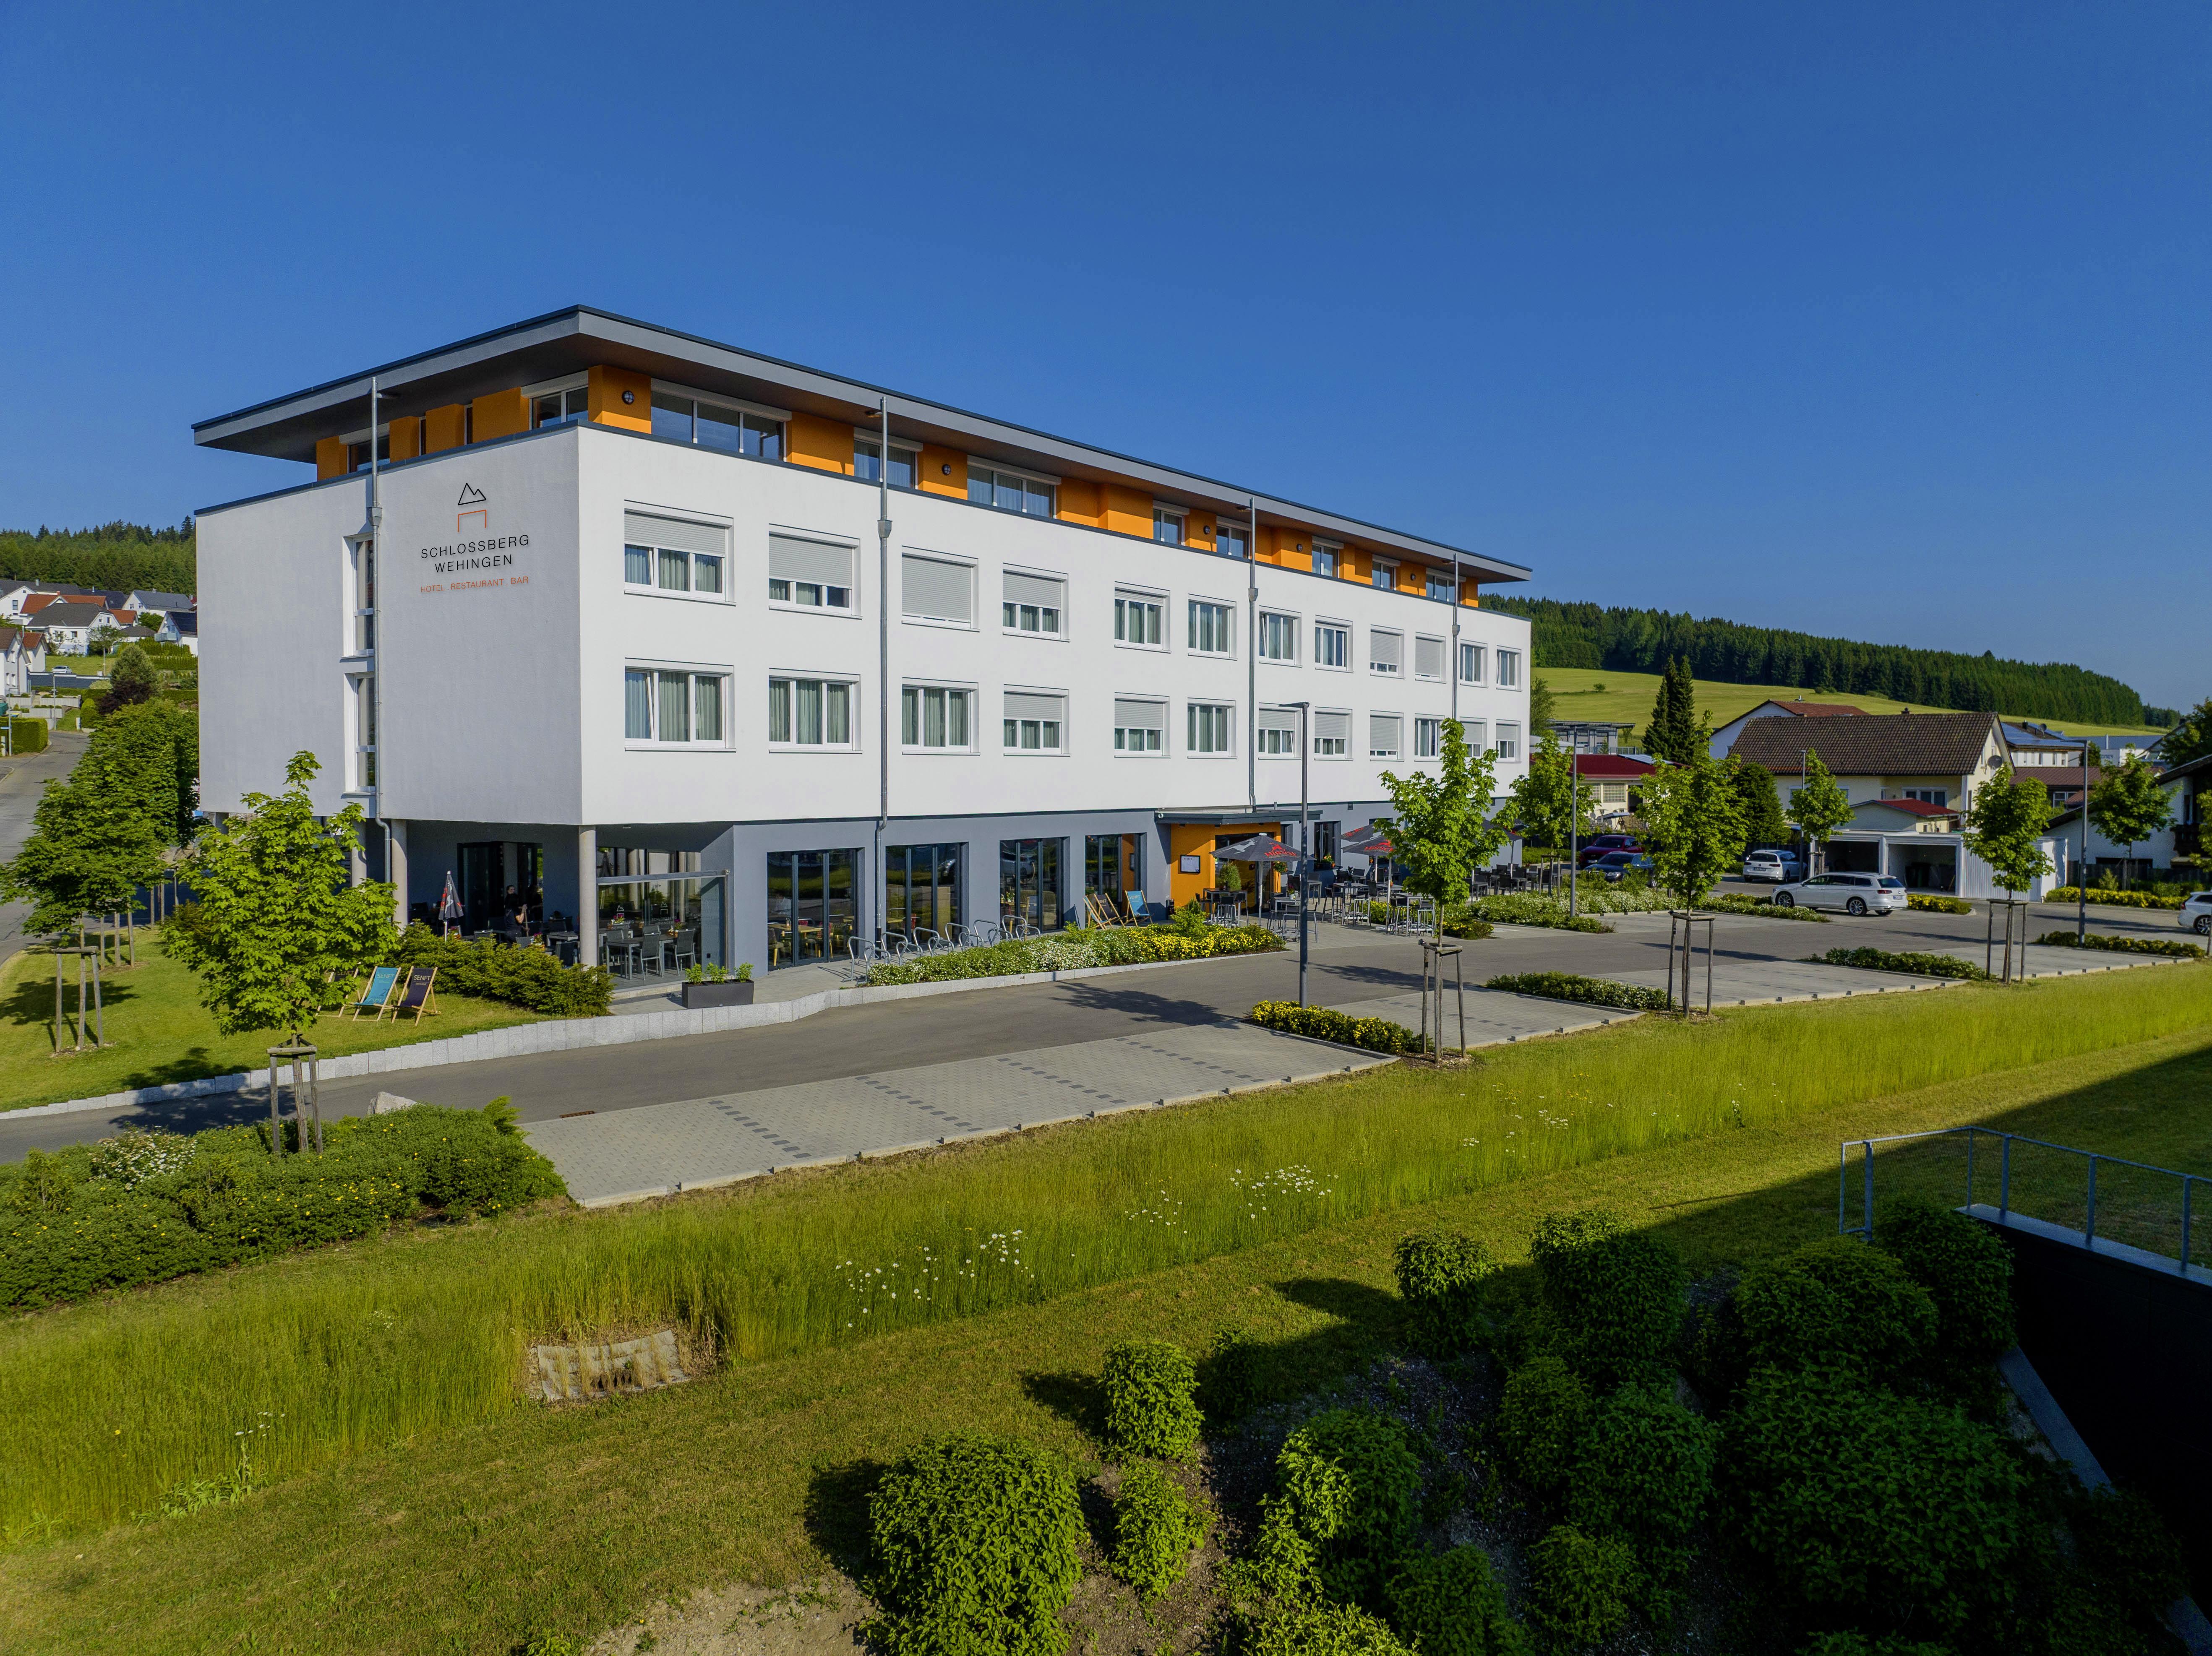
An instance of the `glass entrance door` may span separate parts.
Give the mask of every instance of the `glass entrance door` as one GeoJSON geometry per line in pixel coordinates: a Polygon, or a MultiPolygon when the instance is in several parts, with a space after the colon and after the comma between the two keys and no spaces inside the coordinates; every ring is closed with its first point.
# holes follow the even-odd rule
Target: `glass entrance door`
{"type": "Polygon", "coordinates": [[[506,883],[505,845],[500,841],[459,845],[460,899],[464,908],[463,931],[473,934],[488,931],[496,920],[512,916],[501,913],[506,883]]]}
{"type": "Polygon", "coordinates": [[[768,866],[769,966],[773,968],[847,956],[857,920],[857,870],[861,852],[854,848],[769,853],[768,866]]]}
{"type": "Polygon", "coordinates": [[[1041,931],[1058,930],[1063,924],[1064,879],[1062,865],[1064,841],[1058,839],[1005,840],[1000,841],[1000,905],[1002,923],[1019,921],[1041,931]]]}
{"type": "Polygon", "coordinates": [[[959,874],[963,846],[954,844],[888,846],[885,854],[884,923],[888,934],[917,941],[916,933],[926,931],[950,938],[963,921],[959,874]]]}

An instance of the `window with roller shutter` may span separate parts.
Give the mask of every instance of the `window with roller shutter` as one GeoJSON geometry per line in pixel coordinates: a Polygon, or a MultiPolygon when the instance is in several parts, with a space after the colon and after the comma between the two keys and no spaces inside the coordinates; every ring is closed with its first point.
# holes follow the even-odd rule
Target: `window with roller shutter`
{"type": "Polygon", "coordinates": [[[854,608],[854,544],[775,532],[769,535],[769,597],[771,604],[851,612],[854,608]]]}
{"type": "Polygon", "coordinates": [[[1446,652],[1445,640],[1441,638],[1417,636],[1415,642],[1415,676],[1420,680],[1440,681],[1444,676],[1446,652]]]}
{"type": "Polygon", "coordinates": [[[731,601],[727,578],[730,530],[716,524],[637,512],[624,513],[624,585],[631,591],[726,603],[731,601]]]}
{"type": "Polygon", "coordinates": [[[1314,714],[1314,754],[1320,758],[1348,758],[1353,716],[1348,712],[1316,711],[1314,714]]]}
{"type": "Polygon", "coordinates": [[[902,558],[902,612],[908,619],[973,627],[975,620],[975,569],[971,565],[906,552],[902,558]]]}
{"type": "Polygon", "coordinates": [[[1064,637],[1065,581],[1060,579],[1009,570],[1002,573],[1002,627],[1005,630],[1058,639],[1064,637]]]}

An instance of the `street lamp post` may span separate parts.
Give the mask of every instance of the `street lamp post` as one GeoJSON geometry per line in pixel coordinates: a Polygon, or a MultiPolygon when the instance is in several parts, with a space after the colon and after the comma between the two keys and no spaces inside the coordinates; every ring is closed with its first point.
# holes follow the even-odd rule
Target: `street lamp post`
{"type": "Polygon", "coordinates": [[[2075,872],[2077,889],[2077,948],[2082,946],[2086,933],[2086,870],[2087,860],[2087,834],[2089,789],[2088,772],[2090,743],[2085,737],[2082,747],[2082,773],[2077,842],[2080,848],[2075,872]]]}
{"type": "Polygon", "coordinates": [[[1571,827],[1568,877],[1570,893],[1570,919],[1577,918],[1578,878],[1578,838],[1579,819],[1578,777],[1579,749],[1571,749],[1570,823],[1571,827]]]}
{"type": "Polygon", "coordinates": [[[1300,713],[1301,780],[1299,851],[1299,901],[1298,1004],[1305,1006],[1310,930],[1309,924],[1310,887],[1312,872],[1310,849],[1310,701],[1288,703],[1300,713]]]}

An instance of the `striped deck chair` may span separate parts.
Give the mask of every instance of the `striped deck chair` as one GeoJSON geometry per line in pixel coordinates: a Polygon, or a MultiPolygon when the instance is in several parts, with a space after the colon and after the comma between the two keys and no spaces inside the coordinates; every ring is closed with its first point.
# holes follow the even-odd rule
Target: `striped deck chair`
{"type": "Polygon", "coordinates": [[[402,1014],[411,1015],[418,1020],[421,1016],[437,1015],[434,1002],[433,986],[437,968],[416,966],[409,969],[404,992],[387,1004],[383,1011],[397,1019],[402,1014]]]}
{"type": "Polygon", "coordinates": [[[356,1017],[365,1012],[380,1015],[390,999],[402,969],[395,966],[381,966],[373,968],[368,984],[358,998],[345,1004],[342,1011],[356,1017]]]}

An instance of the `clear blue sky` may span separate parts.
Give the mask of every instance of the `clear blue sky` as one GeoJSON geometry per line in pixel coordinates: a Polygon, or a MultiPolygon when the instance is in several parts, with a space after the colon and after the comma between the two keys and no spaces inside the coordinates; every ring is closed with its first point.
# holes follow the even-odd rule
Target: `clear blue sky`
{"type": "Polygon", "coordinates": [[[1497,553],[1535,568],[1531,591],[2096,667],[2172,706],[2212,694],[2212,314],[2207,213],[2212,13],[2185,5],[1158,9],[799,6],[0,6],[0,525],[156,520],[292,480],[287,464],[194,451],[190,422],[569,302],[586,301],[1497,553]]]}

